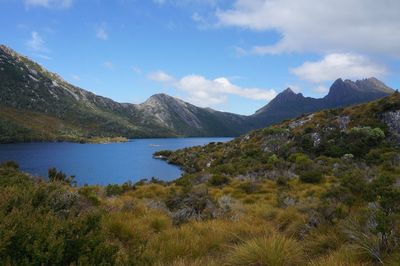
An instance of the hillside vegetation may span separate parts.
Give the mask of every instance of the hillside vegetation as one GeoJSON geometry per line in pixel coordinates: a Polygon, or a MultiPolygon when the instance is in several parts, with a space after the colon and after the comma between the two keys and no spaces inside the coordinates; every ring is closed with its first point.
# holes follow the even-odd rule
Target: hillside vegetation
{"type": "Polygon", "coordinates": [[[396,94],[378,101],[345,109],[325,111],[288,121],[276,126],[255,131],[227,143],[217,143],[172,152],[166,151],[155,154],[182,166],[186,173],[175,182],[165,183],[154,179],[133,184],[75,187],[73,177],[68,177],[54,169],[50,169],[47,181],[31,177],[19,171],[17,163],[7,162],[0,165],[0,261],[6,265],[228,265],[272,265],[276,266],[311,265],[329,266],[344,265],[397,265],[400,260],[400,190],[399,186],[400,166],[399,138],[400,94],[396,94]]]}
{"type": "Polygon", "coordinates": [[[0,143],[40,141],[70,141],[81,142],[108,141],[116,138],[183,137],[239,136],[252,130],[276,123],[288,118],[292,118],[307,112],[370,101],[392,94],[393,90],[375,78],[364,79],[356,82],[338,79],[332,86],[328,95],[320,99],[307,98],[300,94],[295,94],[289,89],[281,93],[267,105],[259,110],[253,115],[247,116],[217,111],[210,108],[202,108],[162,93],[154,95],[141,104],[119,103],[77,87],[69,83],[56,74],[50,72],[28,58],[17,53],[4,45],[0,45],[0,143]]]}
{"type": "Polygon", "coordinates": [[[216,111],[209,108],[200,108],[165,94],[156,94],[141,104],[119,103],[77,87],[69,83],[56,74],[48,71],[38,64],[5,46],[0,45],[0,143],[39,141],[90,141],[94,138],[113,138],[117,137],[134,138],[157,137],[208,136],[235,136],[261,126],[252,121],[248,121],[245,116],[216,111]]]}

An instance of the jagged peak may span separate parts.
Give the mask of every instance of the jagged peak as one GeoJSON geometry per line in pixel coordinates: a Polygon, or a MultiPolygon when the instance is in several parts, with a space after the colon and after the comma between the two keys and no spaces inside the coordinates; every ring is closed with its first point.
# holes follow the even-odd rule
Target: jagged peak
{"type": "Polygon", "coordinates": [[[289,98],[296,98],[300,97],[300,98],[304,97],[302,93],[296,93],[290,88],[288,88],[286,89],[277,95],[272,101],[276,100],[274,99],[289,98]]]}
{"type": "Polygon", "coordinates": [[[289,86],[288,88],[281,92],[281,94],[296,94],[289,86]]]}
{"type": "Polygon", "coordinates": [[[337,79],[332,85],[328,94],[328,96],[331,96],[337,92],[341,92],[354,91],[354,90],[362,92],[367,92],[377,91],[384,92],[388,94],[389,94],[394,91],[393,90],[378,79],[374,77],[369,77],[371,78],[367,78],[354,81],[347,79],[343,80],[342,78],[337,79]]]}

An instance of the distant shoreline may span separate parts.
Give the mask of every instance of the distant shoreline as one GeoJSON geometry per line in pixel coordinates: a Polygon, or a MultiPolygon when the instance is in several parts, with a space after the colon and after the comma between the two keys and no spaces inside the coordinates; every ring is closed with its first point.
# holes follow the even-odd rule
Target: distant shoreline
{"type": "Polygon", "coordinates": [[[180,139],[189,138],[187,139],[194,138],[229,138],[233,139],[237,137],[229,136],[176,136],[172,137],[138,137],[134,138],[118,137],[104,137],[82,138],[76,138],[78,139],[73,138],[47,139],[34,139],[30,140],[16,141],[0,142],[0,145],[5,144],[12,144],[33,143],[67,143],[90,144],[102,144],[119,143],[123,143],[128,142],[132,140],[138,139],[142,140],[143,139],[180,139]]]}

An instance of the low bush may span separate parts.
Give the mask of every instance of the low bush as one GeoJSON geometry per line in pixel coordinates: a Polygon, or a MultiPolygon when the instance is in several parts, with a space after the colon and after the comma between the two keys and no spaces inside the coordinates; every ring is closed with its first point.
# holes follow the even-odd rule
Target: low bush
{"type": "Polygon", "coordinates": [[[323,174],[320,170],[316,169],[310,169],[308,170],[303,170],[299,172],[299,177],[302,182],[307,183],[320,183],[323,178],[323,174]]]}
{"type": "Polygon", "coordinates": [[[230,182],[230,178],[226,175],[218,174],[214,174],[209,180],[209,184],[213,186],[221,186],[226,184],[230,182]]]}
{"type": "Polygon", "coordinates": [[[240,184],[239,187],[241,190],[247,194],[252,194],[258,192],[260,188],[259,185],[254,182],[248,181],[240,184]]]}

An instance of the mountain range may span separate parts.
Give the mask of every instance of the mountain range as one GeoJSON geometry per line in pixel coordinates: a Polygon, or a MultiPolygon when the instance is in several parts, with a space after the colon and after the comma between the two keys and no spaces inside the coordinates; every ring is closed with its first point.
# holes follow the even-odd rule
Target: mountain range
{"type": "Polygon", "coordinates": [[[217,111],[210,108],[201,108],[166,94],[155,94],[142,104],[119,103],[75,86],[26,57],[21,55],[4,45],[0,45],[0,143],[51,140],[83,141],[96,137],[115,137],[119,136],[129,138],[160,137],[229,136],[237,136],[251,130],[264,127],[306,113],[324,109],[350,105],[374,100],[392,94],[393,90],[377,79],[372,78],[356,81],[338,79],[333,83],[327,96],[320,99],[305,97],[300,93],[294,93],[291,89],[287,89],[278,95],[264,107],[249,116],[217,111]]]}

